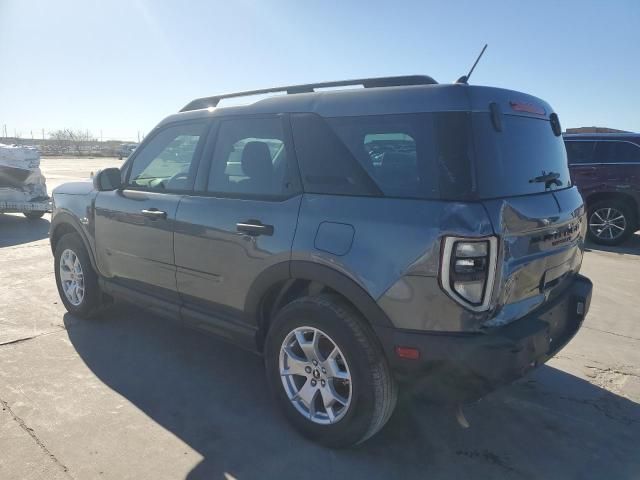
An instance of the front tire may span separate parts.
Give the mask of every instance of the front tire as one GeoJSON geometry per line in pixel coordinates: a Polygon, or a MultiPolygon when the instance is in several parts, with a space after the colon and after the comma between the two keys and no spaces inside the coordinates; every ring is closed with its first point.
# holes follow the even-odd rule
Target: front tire
{"type": "Polygon", "coordinates": [[[265,361],[268,383],[273,395],[289,421],[305,436],[326,446],[337,448],[350,446],[363,442],[383,427],[393,412],[397,398],[397,386],[375,335],[360,314],[348,303],[335,295],[321,295],[314,297],[304,297],[291,302],[277,314],[268,333],[265,348],[265,361]]]}
{"type": "Polygon", "coordinates": [[[45,213],[44,211],[31,211],[29,212],[24,212],[23,214],[27,219],[32,220],[36,220],[42,218],[45,213]]]}
{"type": "Polygon", "coordinates": [[[618,245],[628,239],[633,233],[636,227],[636,219],[632,209],[626,204],[622,202],[614,200],[605,200],[595,203],[588,208],[588,238],[595,243],[610,246],[618,245]]]}
{"type": "Polygon", "coordinates": [[[76,233],[68,233],[61,238],[56,246],[54,257],[54,269],[57,287],[60,297],[68,312],[82,318],[87,318],[93,315],[99,307],[99,288],[96,274],[92,267],[88,253],[80,236],[76,233]]]}

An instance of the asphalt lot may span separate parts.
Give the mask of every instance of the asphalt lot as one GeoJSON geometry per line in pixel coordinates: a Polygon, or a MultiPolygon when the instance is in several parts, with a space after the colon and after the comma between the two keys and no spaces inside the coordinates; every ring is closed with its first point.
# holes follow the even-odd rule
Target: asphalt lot
{"type": "MultiPolygon", "coordinates": [[[[18,215],[0,215],[0,479],[145,479],[386,478],[625,479],[640,478],[640,234],[623,247],[604,250],[591,246],[584,260],[583,272],[593,280],[595,288],[590,312],[580,333],[561,353],[530,376],[464,409],[471,428],[459,428],[451,410],[403,397],[393,417],[381,433],[357,449],[342,451],[327,450],[296,436],[276,410],[267,393],[261,359],[208,336],[138,310],[120,305],[95,321],[80,321],[66,313],[58,298],[53,273],[53,261],[47,238],[48,217],[32,222],[18,215]]],[[[99,167],[122,164],[116,159],[77,160],[47,159],[41,163],[50,188],[65,181],[82,178],[99,167]]]]}

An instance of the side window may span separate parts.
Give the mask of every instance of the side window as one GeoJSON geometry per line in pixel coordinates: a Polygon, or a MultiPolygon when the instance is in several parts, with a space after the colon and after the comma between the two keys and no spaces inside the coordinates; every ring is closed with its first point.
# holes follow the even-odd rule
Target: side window
{"type": "Polygon", "coordinates": [[[129,176],[128,186],[153,190],[185,191],[190,189],[195,170],[194,158],[197,147],[206,130],[207,123],[191,123],[168,127],[162,130],[151,139],[138,153],[133,162],[129,176]]]}
{"type": "MultiPolygon", "coordinates": [[[[440,130],[435,128],[433,114],[410,114],[340,117],[324,118],[314,114],[295,114],[291,116],[297,156],[306,192],[363,196],[385,196],[403,198],[437,198],[439,193],[436,157],[449,165],[451,157],[444,135],[438,153],[434,137],[440,130]]],[[[457,136],[456,145],[466,145],[457,136]]],[[[460,133],[460,128],[451,130],[460,133]]]]}
{"type": "Polygon", "coordinates": [[[416,138],[420,134],[415,131],[409,116],[373,116],[371,117],[349,117],[328,119],[329,123],[340,138],[360,164],[373,179],[384,195],[395,197],[419,197],[421,178],[417,157],[418,148],[416,138]]]}
{"type": "Polygon", "coordinates": [[[394,190],[399,190],[399,197],[410,191],[416,192],[418,182],[416,148],[416,141],[410,134],[403,132],[390,132],[386,133],[365,133],[362,142],[362,146],[367,155],[366,159],[371,173],[387,196],[394,190]]]}
{"type": "MultiPolygon", "coordinates": [[[[317,114],[291,114],[291,119],[295,146],[305,191],[311,193],[337,194],[348,195],[380,195],[380,191],[365,170],[354,157],[346,146],[329,126],[325,120],[317,114]]],[[[363,149],[362,153],[366,155],[363,149]]]]}
{"type": "Polygon", "coordinates": [[[611,142],[614,147],[612,158],[612,162],[631,163],[640,163],[640,147],[634,144],[627,142],[611,142]]]}
{"type": "Polygon", "coordinates": [[[602,141],[597,144],[595,157],[597,162],[602,163],[640,163],[640,147],[629,142],[623,141],[602,141]]]}
{"type": "Polygon", "coordinates": [[[569,164],[578,164],[587,163],[602,162],[603,160],[599,158],[594,158],[594,155],[596,142],[586,141],[566,141],[565,143],[569,164]]]}
{"type": "Polygon", "coordinates": [[[261,195],[282,195],[286,193],[285,183],[287,176],[287,150],[281,118],[256,118],[223,120],[218,131],[208,183],[208,192],[219,193],[261,195]]]}

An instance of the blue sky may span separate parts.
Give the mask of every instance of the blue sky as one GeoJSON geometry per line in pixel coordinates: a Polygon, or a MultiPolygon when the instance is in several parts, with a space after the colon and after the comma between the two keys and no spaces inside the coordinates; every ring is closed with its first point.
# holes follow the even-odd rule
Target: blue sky
{"type": "Polygon", "coordinates": [[[426,73],[443,82],[450,82],[466,72],[484,43],[490,44],[470,83],[512,88],[539,96],[551,103],[559,114],[564,127],[594,125],[640,131],[640,1],[449,1],[264,1],[248,0],[220,1],[82,0],[70,1],[0,0],[0,130],[5,123],[11,136],[15,128],[24,137],[62,127],[89,129],[96,136],[136,139],[137,132],[148,132],[161,118],[176,111],[193,98],[217,93],[287,84],[360,77],[426,73]]]}

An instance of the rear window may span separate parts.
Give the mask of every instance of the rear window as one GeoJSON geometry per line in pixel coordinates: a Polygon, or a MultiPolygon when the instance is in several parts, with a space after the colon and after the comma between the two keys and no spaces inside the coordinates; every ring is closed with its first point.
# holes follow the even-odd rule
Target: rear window
{"type": "Polygon", "coordinates": [[[478,195],[483,198],[505,197],[538,193],[571,186],[566,150],[562,137],[554,135],[549,120],[513,115],[502,115],[502,131],[496,131],[488,113],[473,113],[473,134],[475,146],[475,158],[478,195]]]}

